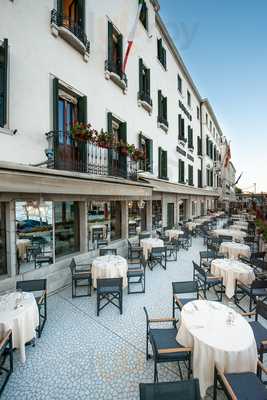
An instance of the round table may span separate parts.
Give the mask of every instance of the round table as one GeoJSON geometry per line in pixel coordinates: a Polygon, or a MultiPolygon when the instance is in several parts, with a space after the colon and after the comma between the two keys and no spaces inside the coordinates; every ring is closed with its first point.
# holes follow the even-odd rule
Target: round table
{"type": "Polygon", "coordinates": [[[26,361],[25,344],[36,337],[36,329],[39,324],[39,315],[37,303],[32,293],[12,292],[11,293],[0,296],[0,337],[2,337],[10,328],[12,332],[12,340],[13,348],[19,349],[21,362],[23,363],[26,361]]]}
{"type": "Polygon", "coordinates": [[[214,367],[216,363],[223,372],[243,372],[247,371],[256,372],[257,360],[257,349],[252,329],[244,317],[220,303],[200,300],[190,302],[183,307],[181,312],[180,327],[176,338],[178,342],[184,346],[188,346],[193,348],[193,370],[194,378],[199,378],[201,396],[204,397],[207,389],[213,384],[214,367]],[[234,324],[230,326],[227,323],[229,311],[232,311],[234,318],[234,324]]]}
{"type": "Polygon", "coordinates": [[[219,252],[231,259],[238,259],[240,255],[245,257],[250,258],[251,253],[250,248],[249,246],[241,243],[229,242],[225,242],[221,243],[221,244],[219,252]]]}
{"type": "Polygon", "coordinates": [[[235,291],[235,282],[237,279],[246,285],[250,285],[255,279],[255,275],[252,267],[248,265],[237,260],[223,259],[216,259],[211,262],[211,273],[217,276],[221,276],[223,279],[223,284],[225,287],[225,293],[228,298],[233,298],[235,291]]]}
{"type": "Polygon", "coordinates": [[[93,260],[91,271],[92,275],[92,279],[94,288],[98,287],[97,286],[97,279],[112,278],[123,278],[123,288],[127,287],[128,283],[127,277],[128,265],[126,259],[118,255],[106,255],[97,257],[93,260]]]}
{"type": "Polygon", "coordinates": [[[143,249],[144,258],[147,260],[150,252],[153,247],[163,247],[164,245],[164,244],[163,240],[156,238],[145,238],[147,239],[142,239],[140,242],[140,244],[143,249]]]}
{"type": "Polygon", "coordinates": [[[17,239],[16,241],[16,245],[18,252],[18,254],[21,259],[25,259],[26,257],[27,252],[27,248],[31,245],[31,240],[27,239],[17,239]]]}
{"type": "Polygon", "coordinates": [[[212,231],[213,233],[216,237],[223,236],[230,236],[234,239],[233,240],[239,241],[243,241],[244,237],[248,236],[247,235],[246,233],[239,230],[225,229],[216,229],[212,231]]]}
{"type": "Polygon", "coordinates": [[[169,237],[169,240],[176,239],[178,239],[179,235],[183,235],[181,234],[185,233],[181,230],[171,229],[165,231],[165,235],[169,237]]]}

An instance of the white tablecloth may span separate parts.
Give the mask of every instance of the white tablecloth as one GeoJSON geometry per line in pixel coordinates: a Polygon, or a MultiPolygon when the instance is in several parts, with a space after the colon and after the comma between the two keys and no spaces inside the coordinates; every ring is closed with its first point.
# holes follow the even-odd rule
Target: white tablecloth
{"type": "Polygon", "coordinates": [[[12,330],[13,348],[19,349],[21,361],[24,363],[26,361],[25,348],[25,344],[36,337],[36,329],[39,323],[39,315],[37,303],[32,293],[26,293],[14,292],[0,297],[0,334],[1,338],[10,328],[12,330]]]}
{"type": "Polygon", "coordinates": [[[185,233],[181,230],[170,229],[165,231],[165,235],[169,237],[169,240],[176,239],[178,239],[179,235],[183,235],[181,234],[185,233]]]}
{"type": "Polygon", "coordinates": [[[252,330],[245,318],[233,311],[235,318],[234,326],[229,326],[226,322],[230,308],[220,303],[201,300],[190,302],[184,306],[181,312],[180,325],[177,336],[177,341],[183,345],[193,347],[193,373],[194,377],[199,379],[201,396],[204,397],[207,388],[213,385],[213,379],[215,362],[224,372],[243,372],[247,371],[256,372],[257,358],[257,348],[252,330]]]}
{"type": "Polygon", "coordinates": [[[128,283],[127,278],[128,265],[126,259],[118,255],[106,255],[104,256],[100,256],[93,260],[91,272],[92,274],[93,285],[96,289],[97,285],[97,279],[112,278],[118,278],[123,277],[123,287],[126,288],[128,283]]]}
{"type": "Polygon", "coordinates": [[[240,280],[243,283],[249,285],[255,280],[255,275],[253,269],[248,265],[237,260],[223,259],[216,259],[211,262],[211,271],[214,275],[223,277],[223,283],[225,287],[225,293],[228,298],[234,297],[235,287],[235,283],[236,279],[240,280]]]}
{"type": "Polygon", "coordinates": [[[140,242],[140,244],[143,249],[144,258],[147,260],[150,252],[153,247],[163,247],[164,245],[164,244],[163,240],[156,238],[145,238],[147,239],[142,239],[140,242]]]}
{"type": "Polygon", "coordinates": [[[25,259],[26,257],[27,249],[31,244],[31,240],[27,239],[17,239],[16,241],[16,245],[18,252],[19,256],[21,259],[25,259]]]}
{"type": "Polygon", "coordinates": [[[224,229],[216,229],[212,231],[214,232],[213,233],[216,237],[223,236],[230,236],[234,239],[232,240],[241,241],[239,242],[243,241],[244,237],[245,237],[248,235],[244,232],[242,232],[238,230],[224,229]]]}
{"type": "Polygon", "coordinates": [[[245,257],[250,258],[251,253],[250,248],[249,246],[241,243],[229,242],[223,242],[220,247],[220,253],[224,254],[226,256],[231,259],[238,259],[240,255],[245,257]]]}
{"type": "Polygon", "coordinates": [[[232,230],[236,230],[240,231],[243,230],[247,230],[247,227],[244,226],[239,224],[234,224],[236,225],[232,225],[228,228],[232,230]]]}
{"type": "Polygon", "coordinates": [[[246,228],[247,230],[248,226],[248,222],[240,220],[236,220],[238,221],[234,221],[234,226],[242,226],[242,229],[246,228]]]}

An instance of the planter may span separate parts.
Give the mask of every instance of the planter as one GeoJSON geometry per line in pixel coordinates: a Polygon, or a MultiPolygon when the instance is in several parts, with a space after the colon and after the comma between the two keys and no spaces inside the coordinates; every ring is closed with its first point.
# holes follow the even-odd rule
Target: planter
{"type": "Polygon", "coordinates": [[[120,149],[120,154],[124,156],[128,156],[128,151],[127,147],[123,147],[121,148],[120,149]]]}

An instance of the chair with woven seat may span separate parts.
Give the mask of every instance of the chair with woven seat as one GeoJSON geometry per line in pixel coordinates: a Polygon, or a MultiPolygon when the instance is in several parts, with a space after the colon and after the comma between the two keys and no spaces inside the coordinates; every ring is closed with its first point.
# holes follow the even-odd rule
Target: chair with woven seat
{"type": "MultiPolygon", "coordinates": [[[[267,390],[264,384],[261,380],[259,376],[252,372],[223,373],[223,371],[217,367],[215,367],[214,376],[213,400],[217,400],[218,382],[228,399],[233,400],[267,400],[267,390]]],[[[259,360],[258,363],[258,370],[259,370],[267,374],[267,370],[259,360]]]]}
{"type": "Polygon", "coordinates": [[[248,312],[255,310],[256,306],[257,300],[265,301],[267,298],[267,279],[255,279],[252,283],[251,285],[247,285],[238,280],[236,280],[235,285],[235,291],[234,300],[236,305],[244,312],[246,312],[247,310],[242,307],[240,303],[244,298],[248,297],[249,299],[249,307],[248,312]]]}
{"type": "Polygon", "coordinates": [[[39,314],[39,325],[37,329],[38,336],[40,339],[45,324],[47,320],[47,280],[45,279],[36,279],[38,280],[33,280],[17,281],[16,284],[16,289],[19,289],[25,292],[34,292],[34,295],[37,303],[39,314]]]}
{"type": "Polygon", "coordinates": [[[91,287],[92,283],[91,268],[91,264],[87,263],[88,264],[77,264],[74,258],[71,261],[70,266],[72,278],[72,298],[79,297],[86,297],[91,296],[91,287]],[[77,295],[77,288],[81,288],[82,287],[88,287],[87,294],[81,294],[77,295]]]}
{"type": "Polygon", "coordinates": [[[167,264],[167,256],[166,247],[164,246],[162,247],[152,247],[149,257],[149,262],[148,264],[150,269],[153,270],[156,265],[160,265],[162,268],[166,270],[167,264]]]}
{"type": "Polygon", "coordinates": [[[117,249],[115,248],[100,248],[99,253],[100,256],[111,255],[117,255],[117,249]]]}
{"type": "Polygon", "coordinates": [[[100,311],[104,308],[109,304],[112,304],[120,310],[120,314],[122,314],[122,286],[123,278],[105,278],[103,279],[97,279],[97,316],[99,316],[100,311]],[[105,303],[101,306],[101,303],[105,299],[105,303]]]}
{"type": "Polygon", "coordinates": [[[187,363],[188,375],[189,380],[191,373],[191,356],[192,348],[188,347],[184,347],[176,341],[177,329],[173,327],[171,328],[151,328],[151,324],[157,323],[156,324],[172,322],[176,319],[172,318],[159,318],[153,319],[149,318],[148,313],[146,307],[144,307],[144,311],[146,316],[146,357],[147,361],[151,356],[149,354],[149,341],[152,348],[154,363],[154,383],[158,382],[158,374],[157,363],[167,363],[174,362],[178,363],[180,378],[183,379],[182,370],[181,372],[180,362],[187,363]]]}
{"type": "Polygon", "coordinates": [[[223,287],[223,281],[222,277],[218,276],[214,276],[214,275],[208,272],[203,268],[197,264],[193,261],[193,280],[197,282],[198,284],[198,291],[202,290],[205,299],[207,299],[207,291],[209,291],[212,287],[214,291],[218,300],[218,301],[222,301],[223,287]]]}
{"type": "Polygon", "coordinates": [[[3,392],[6,385],[13,371],[13,358],[12,337],[12,332],[13,331],[9,330],[0,338],[0,397],[3,392]]]}
{"type": "Polygon", "coordinates": [[[129,266],[128,269],[127,273],[128,283],[128,294],[146,293],[145,292],[145,278],[146,268],[147,262],[142,255],[139,260],[139,264],[136,266],[129,266]],[[139,289],[132,290],[132,287],[137,287],[137,285],[141,288],[139,289]]]}
{"type": "Polygon", "coordinates": [[[191,380],[172,382],[150,383],[140,384],[139,387],[140,396],[140,400],[200,400],[201,398],[200,396],[199,383],[198,379],[191,379],[191,380]]]}
{"type": "MultiPolygon", "coordinates": [[[[172,302],[173,318],[175,318],[175,310],[177,310],[181,311],[183,306],[189,302],[195,300],[199,299],[198,283],[195,281],[183,281],[181,282],[172,282],[173,300],[172,302]],[[190,295],[191,296],[186,297],[185,298],[184,295],[190,295]],[[182,294],[183,296],[178,296],[182,294]]],[[[174,327],[177,322],[177,320],[174,323],[174,327]]]]}

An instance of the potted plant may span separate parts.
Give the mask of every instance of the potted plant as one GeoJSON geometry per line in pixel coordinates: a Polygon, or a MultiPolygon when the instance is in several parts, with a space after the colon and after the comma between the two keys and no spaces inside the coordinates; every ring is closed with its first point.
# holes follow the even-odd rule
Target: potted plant
{"type": "Polygon", "coordinates": [[[81,123],[77,121],[76,121],[71,128],[70,132],[72,137],[75,142],[80,141],[88,141],[89,137],[89,132],[86,124],[81,123]]]}
{"type": "Polygon", "coordinates": [[[129,154],[128,148],[128,144],[122,141],[119,141],[118,146],[117,144],[118,151],[119,151],[121,155],[126,156],[130,155],[129,154]]]}
{"type": "Polygon", "coordinates": [[[136,147],[132,154],[132,158],[135,162],[136,161],[144,160],[144,155],[143,151],[137,148],[136,147]]]}

